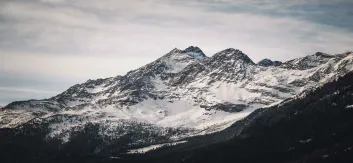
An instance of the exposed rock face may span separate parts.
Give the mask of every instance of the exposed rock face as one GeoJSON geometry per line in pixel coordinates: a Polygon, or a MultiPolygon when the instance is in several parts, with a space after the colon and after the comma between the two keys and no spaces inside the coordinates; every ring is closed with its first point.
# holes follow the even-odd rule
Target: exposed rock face
{"type": "Polygon", "coordinates": [[[283,63],[279,61],[273,61],[268,59],[264,59],[262,60],[261,61],[257,63],[257,65],[265,67],[274,66],[279,66],[283,63]]]}
{"type": "Polygon", "coordinates": [[[211,106],[203,106],[203,105],[199,107],[205,108],[207,110],[220,110],[226,112],[230,112],[230,113],[243,111],[247,106],[243,104],[234,104],[226,102],[224,103],[219,103],[215,105],[211,106]]]}

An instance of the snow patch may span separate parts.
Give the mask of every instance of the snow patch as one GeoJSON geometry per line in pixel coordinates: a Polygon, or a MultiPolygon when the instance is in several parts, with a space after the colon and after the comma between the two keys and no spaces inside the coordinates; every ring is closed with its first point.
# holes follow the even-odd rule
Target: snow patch
{"type": "Polygon", "coordinates": [[[347,108],[353,108],[353,105],[349,105],[347,106],[345,107],[347,108]]]}
{"type": "Polygon", "coordinates": [[[154,150],[158,148],[160,148],[164,146],[173,146],[179,144],[185,143],[188,141],[180,141],[178,142],[168,143],[153,145],[137,149],[133,149],[128,151],[128,154],[143,153],[145,153],[149,151],[154,150]]]}

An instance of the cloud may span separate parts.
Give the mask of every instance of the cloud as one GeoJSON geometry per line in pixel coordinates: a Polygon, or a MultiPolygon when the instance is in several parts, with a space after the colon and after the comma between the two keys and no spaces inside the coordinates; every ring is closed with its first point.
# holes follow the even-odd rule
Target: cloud
{"type": "MultiPolygon", "coordinates": [[[[111,0],[101,1],[90,0],[82,1],[57,0],[53,1],[30,1],[14,1],[1,6],[1,15],[7,22],[2,32],[0,48],[28,52],[28,51],[52,54],[69,55],[75,54],[104,56],[108,55],[123,56],[130,55],[156,58],[175,47],[182,48],[192,44],[200,46],[210,55],[223,48],[232,47],[241,49],[255,56],[255,60],[260,59],[254,54],[260,51],[273,54],[276,59],[288,59],[279,52],[287,51],[294,57],[317,51],[337,52],[346,50],[351,42],[351,32],[344,31],[338,27],[327,26],[295,17],[289,17],[285,15],[294,15],[292,11],[299,11],[297,6],[315,6],[316,1],[309,3],[305,1],[263,1],[249,0],[241,3],[236,1],[221,0],[203,1],[173,1],[145,0],[115,1],[111,0]],[[269,11],[276,11],[272,15],[269,11]],[[300,52],[297,47],[301,48],[300,52]]],[[[301,14],[310,17],[309,7],[301,14]]]]}
{"type": "Polygon", "coordinates": [[[82,81],[84,79],[88,79],[103,78],[123,74],[132,69],[137,68],[143,65],[147,61],[153,61],[148,58],[142,57],[136,57],[122,56],[107,56],[103,57],[95,55],[89,55],[84,57],[77,55],[48,55],[40,53],[22,52],[15,52],[8,51],[4,52],[0,52],[1,58],[7,62],[0,63],[1,67],[0,72],[5,72],[10,74],[21,75],[31,74],[36,76],[59,77],[66,79],[74,79],[82,81]]]}
{"type": "Polygon", "coordinates": [[[65,90],[69,87],[75,84],[80,83],[86,81],[84,80],[78,81],[77,79],[67,78],[56,78],[47,74],[48,75],[31,75],[27,74],[5,73],[0,71],[0,105],[5,105],[11,102],[20,100],[37,99],[42,99],[51,97],[65,90]]]}
{"type": "Polygon", "coordinates": [[[43,90],[39,90],[24,88],[18,88],[4,87],[0,87],[0,91],[6,91],[17,92],[21,93],[22,92],[33,93],[48,94],[57,94],[60,92],[49,91],[43,90]]]}
{"type": "Polygon", "coordinates": [[[10,102],[23,100],[36,99],[42,99],[51,97],[59,93],[59,92],[43,90],[40,90],[28,88],[22,88],[4,87],[0,87],[0,106],[4,106],[10,103],[10,102]]]}

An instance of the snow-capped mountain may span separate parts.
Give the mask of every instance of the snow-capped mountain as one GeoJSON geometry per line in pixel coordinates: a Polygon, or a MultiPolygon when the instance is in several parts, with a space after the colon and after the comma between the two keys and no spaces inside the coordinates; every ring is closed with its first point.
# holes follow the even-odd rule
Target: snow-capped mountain
{"type": "MultiPolygon", "coordinates": [[[[238,120],[243,118],[258,108],[273,105],[298,94],[308,89],[312,89],[348,73],[353,70],[353,54],[350,52],[334,55],[319,53],[281,63],[264,60],[256,64],[242,51],[230,48],[217,53],[208,58],[198,47],[192,46],[184,50],[174,49],[155,61],[135,70],[129,72],[125,75],[103,79],[91,80],[81,84],[74,85],[64,92],[50,99],[14,102],[1,109],[0,116],[0,122],[1,128],[8,128],[17,127],[26,124],[47,124],[50,131],[49,137],[70,141],[70,132],[84,129],[87,124],[98,124],[101,128],[100,135],[120,137],[128,133],[130,128],[119,132],[115,130],[134,125],[141,126],[137,132],[145,132],[147,128],[153,128],[152,134],[159,138],[163,137],[163,141],[174,141],[189,136],[208,133],[222,130],[238,120]]],[[[151,144],[157,140],[151,140],[151,144]]]]}

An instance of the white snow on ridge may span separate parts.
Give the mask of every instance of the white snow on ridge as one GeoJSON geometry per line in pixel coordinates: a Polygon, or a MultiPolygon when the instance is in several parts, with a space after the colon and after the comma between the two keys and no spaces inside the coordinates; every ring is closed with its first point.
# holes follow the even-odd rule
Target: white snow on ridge
{"type": "Polygon", "coordinates": [[[186,54],[198,60],[206,59],[205,58],[205,57],[199,53],[191,52],[189,52],[186,54]]]}
{"type": "Polygon", "coordinates": [[[30,111],[22,109],[20,109],[12,111],[7,110],[3,111],[0,112],[0,127],[3,128],[11,128],[15,127],[19,124],[22,124],[27,122],[39,116],[45,116],[51,114],[51,113],[38,108],[37,109],[29,108],[30,111]],[[37,115],[34,115],[35,114],[37,115]]]}
{"type": "Polygon", "coordinates": [[[178,52],[169,57],[163,58],[162,57],[162,61],[169,67],[169,71],[168,69],[167,73],[177,73],[184,69],[187,66],[192,63],[202,58],[198,57],[195,56],[198,56],[198,53],[189,53],[185,54],[181,53],[178,52]]]}
{"type": "Polygon", "coordinates": [[[156,78],[155,78],[151,81],[153,82],[155,87],[157,91],[161,91],[165,90],[167,86],[165,81],[163,81],[158,77],[156,78]]]}

